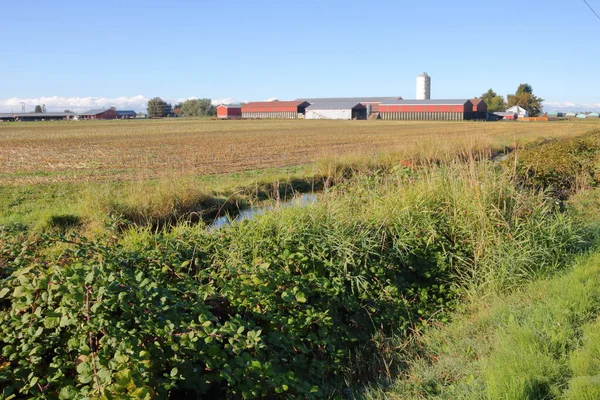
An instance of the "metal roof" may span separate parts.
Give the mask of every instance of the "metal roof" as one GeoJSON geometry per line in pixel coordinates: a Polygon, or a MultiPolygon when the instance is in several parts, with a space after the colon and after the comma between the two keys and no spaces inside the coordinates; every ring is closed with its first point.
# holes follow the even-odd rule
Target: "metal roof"
{"type": "Polygon", "coordinates": [[[37,113],[32,112],[28,113],[0,113],[0,117],[6,118],[7,117],[14,117],[18,118],[25,117],[61,117],[74,116],[77,114],[70,112],[51,112],[37,113]]]}
{"type": "Polygon", "coordinates": [[[518,115],[517,113],[513,112],[494,112],[493,115],[501,116],[503,117],[508,116],[512,116],[514,117],[518,115]]]}
{"type": "Polygon", "coordinates": [[[137,115],[137,113],[133,110],[116,110],[118,115],[137,115]]]}
{"type": "Polygon", "coordinates": [[[261,108],[282,107],[296,107],[308,105],[306,101],[301,100],[285,101],[280,101],[276,101],[260,102],[250,102],[243,105],[241,107],[256,108],[261,108]]]}
{"type": "Polygon", "coordinates": [[[463,105],[471,101],[468,99],[429,99],[427,100],[398,100],[382,103],[382,105],[463,105]]]}
{"type": "Polygon", "coordinates": [[[92,109],[85,112],[78,114],[81,115],[97,115],[105,112],[111,110],[110,108],[108,109],[92,109]]]}
{"type": "Polygon", "coordinates": [[[365,109],[365,106],[359,102],[353,101],[319,101],[321,102],[316,102],[307,107],[307,110],[342,109],[365,109]]]}
{"type": "Polygon", "coordinates": [[[359,103],[378,103],[397,100],[402,100],[402,97],[398,96],[393,96],[389,97],[348,97],[326,98],[302,98],[297,100],[302,101],[306,101],[310,103],[333,102],[343,101],[359,103]]]}
{"type": "Polygon", "coordinates": [[[241,105],[231,105],[221,104],[217,106],[217,108],[221,107],[230,108],[241,108],[241,105]]]}

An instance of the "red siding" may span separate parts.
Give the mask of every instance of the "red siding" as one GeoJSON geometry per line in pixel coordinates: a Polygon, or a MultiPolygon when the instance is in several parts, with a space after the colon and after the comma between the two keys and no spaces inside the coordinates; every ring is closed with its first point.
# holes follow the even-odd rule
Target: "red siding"
{"type": "Polygon", "coordinates": [[[465,112],[469,111],[467,105],[379,105],[379,112],[465,112]]]}
{"type": "Polygon", "coordinates": [[[118,114],[117,114],[116,110],[108,109],[110,110],[107,110],[102,113],[96,115],[96,119],[116,119],[118,114]]]}
{"type": "Polygon", "coordinates": [[[251,107],[243,106],[242,109],[243,112],[298,112],[298,107],[296,106],[278,106],[272,105],[274,106],[266,107],[251,107]]]}
{"type": "Polygon", "coordinates": [[[237,107],[225,106],[221,105],[217,107],[217,117],[222,118],[237,117],[241,117],[241,107],[237,107]]]}

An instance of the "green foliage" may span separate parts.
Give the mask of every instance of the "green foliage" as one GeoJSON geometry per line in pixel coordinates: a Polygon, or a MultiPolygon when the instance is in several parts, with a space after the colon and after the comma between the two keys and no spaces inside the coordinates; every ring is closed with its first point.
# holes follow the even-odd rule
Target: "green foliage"
{"type": "Polygon", "coordinates": [[[520,84],[515,94],[507,96],[507,105],[509,108],[516,105],[521,107],[528,111],[530,116],[534,117],[540,115],[542,111],[544,99],[540,97],[534,96],[532,86],[526,83],[524,84],[520,84]]]}
{"type": "Polygon", "coordinates": [[[386,393],[369,391],[368,398],[434,399],[469,399],[478,398],[501,399],[538,399],[547,398],[598,399],[600,366],[600,313],[600,252],[581,258],[567,274],[535,282],[510,296],[505,295],[479,300],[476,309],[466,315],[460,316],[451,324],[426,331],[418,340],[412,357],[407,362],[406,378],[398,380],[386,393]]]}
{"type": "Polygon", "coordinates": [[[47,225],[52,228],[56,228],[64,231],[68,229],[74,228],[80,226],[82,222],[80,217],[75,215],[69,214],[62,214],[58,215],[52,215],[48,218],[47,225]]]}
{"type": "Polygon", "coordinates": [[[36,105],[34,111],[34,113],[42,113],[43,111],[42,106],[38,105],[36,105]]]}
{"type": "Polygon", "coordinates": [[[155,97],[148,101],[147,110],[148,116],[149,118],[164,117],[168,116],[172,114],[172,108],[171,104],[167,103],[159,97],[155,97]]]}
{"type": "Polygon", "coordinates": [[[558,199],[565,199],[579,189],[596,186],[599,182],[600,154],[600,131],[594,131],[582,137],[556,141],[551,141],[527,148],[514,153],[506,160],[505,165],[514,168],[519,182],[528,187],[552,191],[558,199]]]}
{"type": "Polygon", "coordinates": [[[216,115],[216,108],[211,104],[211,99],[205,98],[200,99],[191,99],[187,100],[182,104],[180,108],[183,113],[187,116],[195,117],[202,116],[211,116],[216,115]]]}
{"type": "Polygon", "coordinates": [[[494,91],[490,88],[489,90],[481,95],[482,100],[486,101],[487,107],[487,111],[491,113],[494,112],[498,112],[505,111],[507,107],[506,108],[506,103],[503,96],[499,95],[494,91]]]}
{"type": "Polygon", "coordinates": [[[340,395],[345,387],[376,377],[388,368],[381,354],[380,338],[430,325],[434,320],[445,320],[460,296],[471,285],[476,293],[509,288],[530,277],[551,270],[577,248],[577,232],[541,197],[520,192],[497,170],[484,163],[480,166],[441,168],[419,175],[407,167],[394,169],[391,173],[360,176],[337,188],[320,203],[306,208],[285,209],[217,231],[207,231],[199,227],[178,226],[169,231],[132,230],[120,233],[118,227],[107,228],[106,235],[92,241],[77,234],[29,237],[17,226],[2,231],[0,265],[4,265],[0,297],[0,384],[7,396],[13,393],[21,397],[70,397],[153,398],[202,395],[212,398],[302,397],[317,398],[340,395]],[[497,260],[508,249],[514,253],[531,251],[526,262],[516,261],[515,278],[502,280],[496,287],[493,278],[509,266],[497,260]]]}

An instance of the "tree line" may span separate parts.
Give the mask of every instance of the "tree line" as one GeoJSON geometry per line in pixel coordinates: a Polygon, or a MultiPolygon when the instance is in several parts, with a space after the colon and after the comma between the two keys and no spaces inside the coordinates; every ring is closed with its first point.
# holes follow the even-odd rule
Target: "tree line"
{"type": "Polygon", "coordinates": [[[148,101],[147,111],[150,118],[156,118],[174,116],[189,116],[193,117],[212,116],[216,115],[216,107],[212,103],[211,99],[207,98],[197,99],[191,99],[178,103],[174,107],[159,97],[155,97],[148,101]]]}
{"type": "Polygon", "coordinates": [[[504,111],[509,108],[515,106],[519,106],[528,111],[530,116],[537,116],[542,113],[543,103],[544,99],[535,95],[531,85],[525,83],[519,85],[514,95],[508,95],[505,101],[503,96],[499,95],[491,88],[480,96],[486,103],[488,112],[497,112],[504,111]]]}

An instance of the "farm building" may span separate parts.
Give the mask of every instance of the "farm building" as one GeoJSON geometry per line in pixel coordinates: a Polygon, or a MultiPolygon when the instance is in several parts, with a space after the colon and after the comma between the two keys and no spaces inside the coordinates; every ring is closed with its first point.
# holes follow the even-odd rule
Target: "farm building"
{"type": "Polygon", "coordinates": [[[447,100],[399,100],[382,103],[379,107],[381,119],[416,120],[441,121],[455,121],[470,120],[479,118],[478,112],[487,113],[487,106],[485,102],[481,100],[480,104],[474,105],[472,101],[468,99],[451,99],[447,100]],[[474,112],[475,107],[481,111],[474,112]]]}
{"type": "Polygon", "coordinates": [[[492,118],[495,120],[503,120],[501,119],[508,120],[517,120],[518,118],[518,114],[514,112],[495,112],[493,113],[492,114],[492,118]]]}
{"type": "Polygon", "coordinates": [[[306,108],[311,104],[305,101],[296,100],[294,101],[281,101],[259,102],[251,102],[241,106],[242,118],[267,118],[290,119],[304,118],[306,108]]]}
{"type": "Polygon", "coordinates": [[[133,110],[117,110],[117,118],[120,119],[133,119],[137,117],[137,113],[133,110]]]}
{"type": "Polygon", "coordinates": [[[583,113],[580,113],[579,115],[578,113],[576,117],[580,119],[587,119],[588,117],[588,115],[583,113]]]}
{"type": "Polygon", "coordinates": [[[474,118],[477,119],[486,119],[487,117],[487,105],[483,99],[475,98],[477,99],[471,99],[471,103],[473,104],[473,113],[475,113],[474,118]]]}
{"type": "Polygon", "coordinates": [[[306,119],[333,119],[348,120],[355,119],[362,120],[367,119],[367,107],[359,102],[349,101],[317,101],[306,108],[306,119]]]}
{"type": "Polygon", "coordinates": [[[112,107],[108,109],[93,109],[79,114],[80,118],[89,120],[108,119],[116,119],[118,115],[116,108],[112,107]]]}
{"type": "Polygon", "coordinates": [[[600,114],[598,113],[593,112],[588,114],[588,118],[600,118],[600,114]]]}
{"type": "Polygon", "coordinates": [[[392,97],[352,97],[330,98],[309,98],[297,99],[300,101],[306,101],[312,104],[314,103],[333,102],[339,102],[360,103],[364,105],[367,109],[367,117],[371,115],[379,112],[379,105],[383,102],[393,101],[398,100],[402,100],[402,97],[398,96],[392,97]]]}
{"type": "Polygon", "coordinates": [[[238,119],[242,117],[242,110],[241,106],[237,105],[219,105],[216,109],[217,113],[217,117],[221,119],[238,119]]]}
{"type": "Polygon", "coordinates": [[[570,112],[565,115],[568,118],[575,118],[576,116],[576,114],[572,112],[570,112]]]}
{"type": "Polygon", "coordinates": [[[9,121],[42,121],[65,120],[71,120],[78,119],[77,114],[70,112],[49,112],[37,113],[31,112],[29,113],[8,113],[0,114],[0,120],[9,121]]]}
{"type": "Polygon", "coordinates": [[[522,107],[521,107],[517,105],[509,108],[506,112],[512,112],[517,113],[518,117],[520,118],[524,118],[529,117],[529,112],[522,107]]]}

